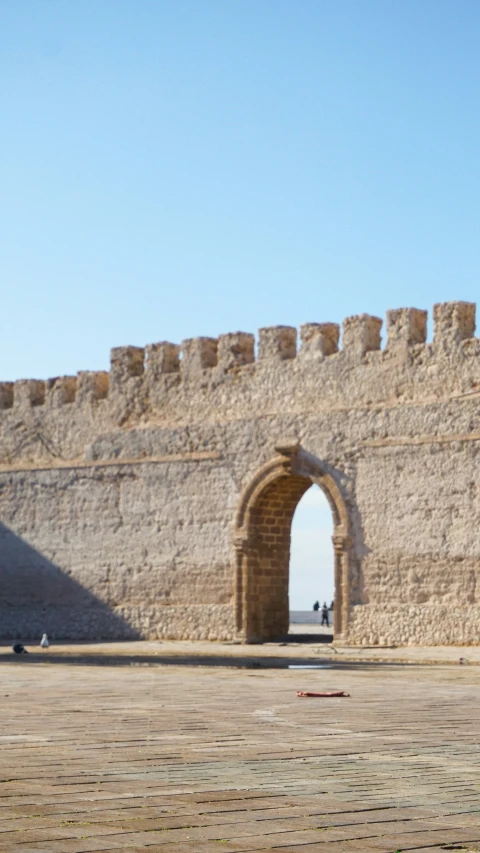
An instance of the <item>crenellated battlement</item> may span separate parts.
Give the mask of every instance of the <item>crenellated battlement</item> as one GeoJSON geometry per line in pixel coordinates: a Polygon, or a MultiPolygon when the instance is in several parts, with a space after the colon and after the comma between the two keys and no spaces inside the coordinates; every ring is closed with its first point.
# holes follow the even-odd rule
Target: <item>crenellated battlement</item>
{"type": "Polygon", "coordinates": [[[480,516],[480,338],[475,338],[475,304],[451,301],[433,306],[431,338],[427,333],[428,312],[413,307],[387,311],[386,320],[367,314],[347,317],[342,323],[316,322],[260,328],[257,335],[245,332],[112,348],[110,370],[0,383],[0,636],[50,634],[84,639],[141,637],[273,639],[287,632],[290,525],[296,504],[313,481],[325,490],[332,513],[334,555],[336,638],[351,643],[381,644],[480,642],[480,549],[477,533],[480,516]]]}
{"type": "MultiPolygon", "coordinates": [[[[321,384],[322,370],[329,378],[332,364],[342,373],[343,380],[352,371],[363,367],[368,370],[368,383],[375,379],[372,373],[376,367],[410,364],[412,370],[439,362],[453,376],[465,362],[480,354],[480,341],[475,338],[475,304],[465,302],[448,302],[433,307],[433,343],[427,344],[427,311],[412,307],[387,311],[385,344],[382,350],[382,318],[366,314],[347,317],[341,327],[334,323],[307,323],[301,326],[299,337],[295,326],[277,326],[260,328],[256,342],[254,334],[242,332],[224,334],[216,338],[206,337],[188,338],[180,344],[165,341],[144,346],[122,346],[111,349],[111,371],[81,371],[75,376],[61,376],[45,380],[31,379],[0,383],[0,410],[53,409],[75,405],[83,406],[124,397],[133,400],[136,396],[143,401],[137,413],[142,413],[156,397],[156,387],[160,388],[163,402],[165,394],[176,393],[181,385],[191,389],[201,379],[203,389],[210,381],[215,389],[232,375],[249,381],[290,364],[304,376],[310,374],[321,384]]],[[[120,419],[123,424],[133,410],[131,405],[120,419]]],[[[362,382],[357,373],[355,382],[362,382]]]]}

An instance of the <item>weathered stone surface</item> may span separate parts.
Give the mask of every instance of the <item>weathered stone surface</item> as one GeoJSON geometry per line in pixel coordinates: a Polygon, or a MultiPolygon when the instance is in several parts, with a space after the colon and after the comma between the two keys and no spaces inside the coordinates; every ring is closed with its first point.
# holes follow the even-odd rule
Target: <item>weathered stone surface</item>
{"type": "Polygon", "coordinates": [[[55,636],[78,638],[164,637],[268,639],[285,633],[288,620],[287,590],[290,522],[298,499],[314,481],[325,491],[333,511],[336,592],[335,637],[356,644],[452,644],[480,642],[480,545],[477,534],[480,518],[480,341],[474,338],[474,306],[464,302],[435,306],[434,344],[425,343],[426,313],[412,308],[388,312],[388,345],[380,350],[380,319],[366,315],[347,319],[340,351],[336,324],[306,324],[301,331],[302,346],[296,356],[296,330],[285,325],[261,330],[258,360],[254,360],[253,336],[243,333],[184,341],[180,360],[178,345],[168,343],[112,349],[112,371],[41,380],[0,383],[0,635],[34,636],[46,629],[55,636]]]}
{"type": "Polygon", "coordinates": [[[302,345],[300,351],[302,356],[317,353],[327,356],[332,354],[338,352],[338,345],[340,330],[338,324],[328,323],[309,323],[301,326],[300,332],[302,345]]]}
{"type": "Polygon", "coordinates": [[[455,850],[471,853],[480,851],[478,784],[480,763],[477,667],[340,666],[324,671],[302,671],[260,666],[274,661],[259,655],[255,669],[249,654],[263,649],[231,647],[236,657],[221,661],[212,656],[208,668],[193,656],[181,659],[164,654],[167,645],[135,643],[111,665],[115,652],[93,652],[88,665],[55,657],[56,647],[20,658],[0,653],[0,676],[3,687],[0,708],[2,763],[0,813],[0,848],[3,853],[197,853],[333,853],[433,853],[455,850]],[[349,698],[299,699],[296,690],[346,690],[349,698]]]}

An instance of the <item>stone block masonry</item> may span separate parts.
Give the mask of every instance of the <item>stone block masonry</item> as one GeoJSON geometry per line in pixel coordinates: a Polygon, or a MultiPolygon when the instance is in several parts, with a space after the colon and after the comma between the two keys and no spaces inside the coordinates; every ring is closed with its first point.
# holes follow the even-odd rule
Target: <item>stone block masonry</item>
{"type": "Polygon", "coordinates": [[[350,644],[476,644],[480,643],[480,340],[475,337],[475,305],[458,302],[435,305],[433,343],[426,343],[427,312],[411,308],[387,312],[387,341],[381,349],[381,319],[364,314],[344,320],[342,337],[334,323],[308,323],[301,327],[298,351],[296,328],[285,326],[260,329],[256,359],[254,335],[240,332],[208,338],[113,348],[110,371],[0,383],[0,637],[32,639],[44,631],[60,639],[172,638],[264,640],[280,638],[288,629],[288,583],[291,518],[302,495],[315,482],[324,490],[332,508],[335,590],[335,639],[350,644]]]}

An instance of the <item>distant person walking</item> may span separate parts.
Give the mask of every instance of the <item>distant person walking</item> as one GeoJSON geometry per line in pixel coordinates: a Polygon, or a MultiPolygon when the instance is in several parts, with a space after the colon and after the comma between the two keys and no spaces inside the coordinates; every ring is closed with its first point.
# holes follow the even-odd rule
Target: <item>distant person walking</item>
{"type": "Polygon", "coordinates": [[[315,612],[318,612],[320,608],[320,605],[318,600],[314,603],[313,607],[313,611],[315,612]]]}
{"type": "Polygon", "coordinates": [[[322,607],[321,616],[321,626],[325,625],[329,628],[329,610],[326,602],[324,602],[322,607]]]}

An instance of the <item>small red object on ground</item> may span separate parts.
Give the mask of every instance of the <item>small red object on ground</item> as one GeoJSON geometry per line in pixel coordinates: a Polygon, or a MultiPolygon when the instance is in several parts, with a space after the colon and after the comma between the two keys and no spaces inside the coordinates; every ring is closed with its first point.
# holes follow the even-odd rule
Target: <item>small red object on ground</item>
{"type": "Polygon", "coordinates": [[[346,697],[350,697],[350,695],[344,691],[331,691],[319,692],[301,691],[297,691],[297,697],[304,698],[329,698],[346,697]]]}

